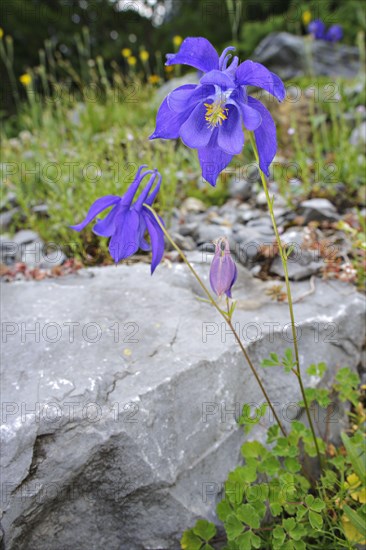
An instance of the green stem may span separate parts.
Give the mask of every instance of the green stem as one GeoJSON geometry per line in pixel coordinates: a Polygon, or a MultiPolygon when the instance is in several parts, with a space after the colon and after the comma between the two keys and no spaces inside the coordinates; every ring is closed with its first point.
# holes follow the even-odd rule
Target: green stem
{"type": "Polygon", "coordinates": [[[204,292],[208,298],[210,302],[224,319],[232,331],[235,338],[263,394],[281,430],[282,434],[286,437],[286,433],[282,425],[266,391],[248,354],[232,324],[230,317],[223,312],[219,307],[209,291],[193,267],[188,260],[183,252],[174,241],[171,237],[153,208],[146,204],[143,205],[152,213],[167,239],[178,253],[191,272],[198,282],[204,292]]]}
{"type": "MultiPolygon", "coordinates": [[[[322,465],[322,460],[308,404],[302,379],[300,365],[298,343],[296,330],[292,297],[287,264],[287,256],[281,241],[273,209],[273,201],[270,196],[265,175],[264,174],[261,169],[259,169],[262,183],[267,201],[270,215],[280,253],[284,272],[288,303],[290,315],[294,350],[295,354],[296,367],[296,371],[304,404],[308,421],[312,434],[320,466],[322,465]]],[[[251,132],[250,133],[250,139],[258,165],[259,167],[259,156],[255,141],[251,132]]]]}

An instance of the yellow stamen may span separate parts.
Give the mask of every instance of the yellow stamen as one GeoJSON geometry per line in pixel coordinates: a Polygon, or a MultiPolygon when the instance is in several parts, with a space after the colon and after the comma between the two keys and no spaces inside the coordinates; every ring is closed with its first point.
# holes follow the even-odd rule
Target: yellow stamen
{"type": "Polygon", "coordinates": [[[206,107],[206,111],[205,118],[207,122],[209,127],[214,128],[218,125],[222,125],[223,121],[227,119],[228,108],[224,107],[225,101],[220,100],[212,103],[213,104],[205,103],[204,106],[206,107]]]}

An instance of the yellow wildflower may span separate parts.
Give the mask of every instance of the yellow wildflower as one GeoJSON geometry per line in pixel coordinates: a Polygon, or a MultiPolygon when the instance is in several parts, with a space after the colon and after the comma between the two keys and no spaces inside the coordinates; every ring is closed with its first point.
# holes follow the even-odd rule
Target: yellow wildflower
{"type": "Polygon", "coordinates": [[[344,484],[346,488],[350,490],[350,495],[352,499],[360,502],[361,503],[366,503],[366,487],[360,487],[361,483],[359,478],[356,474],[352,474],[346,477],[347,481],[344,484]]]}
{"type": "Polygon", "coordinates": [[[307,10],[303,12],[302,17],[303,24],[306,26],[309,24],[312,19],[312,15],[310,11],[308,10],[307,10]]]}
{"type": "Polygon", "coordinates": [[[130,57],[132,53],[131,49],[129,48],[123,48],[121,51],[121,55],[126,58],[130,57]]]}
{"type": "Polygon", "coordinates": [[[183,40],[181,36],[177,35],[176,34],[173,38],[173,45],[178,48],[181,44],[183,40]]]}
{"type": "Polygon", "coordinates": [[[348,517],[344,514],[341,519],[346,537],[350,542],[354,543],[361,544],[361,545],[366,543],[366,539],[363,536],[350,521],[348,517]]]}
{"type": "Polygon", "coordinates": [[[131,66],[135,66],[137,61],[136,57],[134,56],[129,56],[127,59],[127,63],[131,66]]]}
{"type": "Polygon", "coordinates": [[[165,72],[170,73],[174,70],[174,67],[170,65],[168,66],[164,66],[164,68],[165,72]]]}
{"type": "Polygon", "coordinates": [[[30,74],[26,73],[19,77],[19,81],[20,81],[22,85],[26,87],[30,85],[32,81],[32,78],[30,74]]]}
{"type": "Polygon", "coordinates": [[[160,81],[161,80],[159,76],[154,74],[153,74],[148,77],[149,84],[158,84],[160,81]]]}
{"type": "Polygon", "coordinates": [[[149,52],[145,50],[142,50],[140,53],[140,58],[142,62],[144,62],[148,61],[149,57],[149,52]]]}
{"type": "Polygon", "coordinates": [[[4,35],[4,32],[2,28],[0,26],[0,39],[2,39],[4,35]]]}

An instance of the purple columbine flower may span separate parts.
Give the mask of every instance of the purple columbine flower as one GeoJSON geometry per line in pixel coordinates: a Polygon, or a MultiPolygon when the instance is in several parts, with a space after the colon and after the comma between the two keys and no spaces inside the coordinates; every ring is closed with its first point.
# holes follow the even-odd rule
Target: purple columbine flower
{"type": "Polygon", "coordinates": [[[237,268],[235,263],[231,256],[229,244],[228,240],[224,237],[220,237],[215,243],[215,253],[210,269],[210,284],[212,289],[219,298],[225,293],[231,299],[231,289],[237,278],[237,268]]]}
{"type": "Polygon", "coordinates": [[[112,257],[116,263],[134,254],[139,248],[145,251],[152,250],[152,256],[151,273],[153,273],[164,253],[164,237],[163,232],[152,213],[143,204],[151,206],[159,190],[161,182],[161,176],[157,170],[149,170],[143,173],[141,172],[147,165],[142,165],[138,170],[134,180],[122,197],[110,195],[99,198],[92,204],[86,217],[80,224],[71,226],[75,231],[80,231],[100,213],[108,207],[114,206],[104,219],[97,221],[93,228],[95,234],[105,237],[110,237],[109,250],[112,257]],[[134,197],[142,181],[147,175],[151,176],[146,186],[141,192],[137,200],[133,203],[134,197]],[[151,247],[144,238],[147,230],[151,240],[151,247]]]}
{"type": "Polygon", "coordinates": [[[341,26],[339,25],[332,25],[328,30],[325,36],[325,39],[330,42],[336,42],[340,41],[343,37],[343,30],[341,26]]]}
{"type": "Polygon", "coordinates": [[[308,26],[308,32],[313,35],[314,39],[320,39],[324,40],[325,38],[326,27],[324,23],[320,19],[316,19],[316,20],[310,22],[308,26]]]}
{"type": "Polygon", "coordinates": [[[212,45],[206,38],[185,38],[177,54],[167,54],[166,65],[182,64],[189,65],[204,73],[198,85],[192,84],[183,85],[170,93],[160,106],[157,116],[155,132],[149,138],[175,139],[180,137],[188,147],[197,149],[203,177],[214,187],[218,176],[229,163],[233,156],[240,153],[244,145],[244,137],[243,126],[254,133],[259,155],[259,166],[265,174],[269,175],[269,167],[275,155],[277,148],[275,124],[269,112],[260,101],[248,95],[246,86],[250,85],[264,89],[281,101],[285,98],[285,88],[280,78],[260,64],[249,60],[239,64],[238,56],[232,57],[230,52],[235,47],[229,47],[224,50],[220,57],[212,45]]]}

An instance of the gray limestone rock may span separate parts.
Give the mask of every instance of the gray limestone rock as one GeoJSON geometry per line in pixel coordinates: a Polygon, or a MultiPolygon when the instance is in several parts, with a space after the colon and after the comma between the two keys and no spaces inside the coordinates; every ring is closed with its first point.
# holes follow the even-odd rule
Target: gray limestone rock
{"type": "Polygon", "coordinates": [[[240,179],[232,178],[229,184],[229,196],[233,198],[237,198],[243,201],[247,200],[251,197],[252,193],[253,186],[253,182],[245,179],[240,179]]]}
{"type": "MultiPolygon", "coordinates": [[[[196,298],[204,295],[184,264],[162,263],[151,278],[150,266],[142,263],[89,269],[72,276],[52,280],[10,283],[3,289],[2,388],[2,495],[4,540],[7,550],[62,550],[73,548],[80,550],[157,550],[178,550],[181,533],[200,517],[216,520],[214,506],[229,470],[238,465],[244,435],[235,422],[244,403],[262,403],[262,396],[234,340],[215,310],[196,298]]],[[[364,338],[362,327],[365,301],[351,286],[343,283],[318,281],[314,292],[297,303],[295,299],[308,291],[308,283],[293,284],[302,371],[313,362],[326,361],[330,378],[343,365],[357,368],[364,338]]],[[[290,345],[288,305],[273,302],[265,292],[271,284],[256,280],[239,265],[239,277],[232,294],[238,301],[233,320],[255,365],[273,351],[280,354],[290,345]]],[[[295,377],[259,367],[260,375],[284,422],[290,407],[300,397],[295,377]]],[[[208,282],[210,254],[188,254],[204,281],[208,282]]],[[[322,381],[305,376],[306,385],[316,385],[322,381]]],[[[252,437],[262,437],[265,427],[259,427],[252,437]]]]}
{"type": "Polygon", "coordinates": [[[20,208],[19,207],[15,207],[7,211],[0,213],[0,230],[3,231],[9,227],[13,221],[16,215],[20,212],[20,208]]]}
{"type": "Polygon", "coordinates": [[[267,68],[276,73],[283,79],[287,79],[306,74],[334,76],[343,76],[347,78],[355,77],[360,69],[360,57],[358,48],[342,44],[335,44],[320,40],[312,40],[308,37],[302,37],[283,32],[270,34],[264,38],[253,53],[253,59],[264,64],[267,68]]]}
{"type": "Polygon", "coordinates": [[[357,146],[361,146],[359,145],[365,146],[366,142],[366,122],[362,122],[362,124],[358,126],[353,130],[349,140],[352,145],[357,146]]]}
{"type": "Polygon", "coordinates": [[[328,199],[320,198],[314,198],[302,202],[300,205],[299,212],[304,218],[304,225],[312,221],[335,221],[339,219],[336,208],[328,199]]]}

